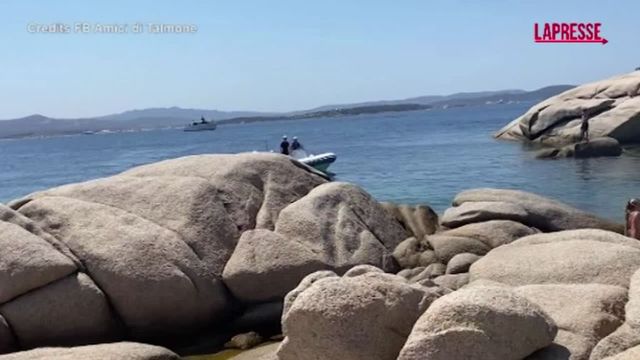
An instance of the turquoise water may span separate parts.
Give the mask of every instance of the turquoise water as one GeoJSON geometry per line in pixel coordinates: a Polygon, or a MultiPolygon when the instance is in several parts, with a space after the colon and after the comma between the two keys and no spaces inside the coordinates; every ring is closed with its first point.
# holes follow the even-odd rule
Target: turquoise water
{"type": "Polygon", "coordinates": [[[232,153],[276,148],[282,135],[299,136],[306,148],[318,153],[330,151],[338,154],[338,160],[331,167],[338,179],[359,184],[380,200],[404,203],[428,203],[440,213],[448,206],[455,194],[462,190],[475,187],[515,188],[535,192],[564,201],[582,209],[622,221],[624,204],[629,196],[640,196],[640,152],[628,151],[620,158],[546,161],[536,159],[518,143],[495,141],[490,134],[522,113],[533,104],[512,104],[347,117],[223,126],[212,132],[185,133],[178,130],[169,130],[0,141],[0,201],[6,202],[34,191],[58,185],[111,175],[137,165],[185,155],[205,153],[232,153]]]}

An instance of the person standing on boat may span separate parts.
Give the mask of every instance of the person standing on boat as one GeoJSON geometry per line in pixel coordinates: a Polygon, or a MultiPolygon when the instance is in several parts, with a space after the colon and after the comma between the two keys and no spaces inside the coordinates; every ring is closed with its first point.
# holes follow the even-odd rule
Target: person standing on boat
{"type": "Polygon", "coordinates": [[[202,116],[201,117],[201,124],[205,124],[206,122],[205,118],[202,116]]]}
{"type": "Polygon", "coordinates": [[[583,108],[582,113],[582,121],[581,126],[580,141],[584,141],[589,142],[589,118],[587,112],[583,108]]]}
{"type": "Polygon", "coordinates": [[[280,145],[281,150],[281,154],[288,155],[289,155],[289,149],[290,145],[287,139],[287,136],[285,135],[284,134],[283,139],[280,145]]]}
{"type": "Polygon", "coordinates": [[[302,145],[301,144],[298,140],[298,138],[294,136],[291,144],[291,148],[292,152],[297,150],[302,149],[302,145]]]}

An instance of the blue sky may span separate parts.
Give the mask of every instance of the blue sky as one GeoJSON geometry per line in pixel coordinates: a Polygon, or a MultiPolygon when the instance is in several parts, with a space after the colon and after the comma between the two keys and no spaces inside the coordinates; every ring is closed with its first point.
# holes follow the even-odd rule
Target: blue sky
{"type": "Polygon", "coordinates": [[[533,89],[552,84],[586,82],[629,71],[640,65],[639,27],[637,23],[640,1],[618,2],[614,5],[600,1],[343,1],[334,0],[312,1],[210,1],[128,0],[94,1],[0,0],[0,119],[19,117],[35,113],[56,117],[94,116],[139,108],[173,106],[230,110],[286,111],[308,108],[326,104],[401,98],[423,95],[512,88],[533,89]],[[72,24],[77,22],[102,23],[151,23],[196,24],[199,32],[187,35],[129,34],[29,34],[26,26],[31,23],[48,24],[58,22],[72,24]],[[602,32],[610,44],[533,44],[533,23],[554,21],[602,22],[602,32]]]}

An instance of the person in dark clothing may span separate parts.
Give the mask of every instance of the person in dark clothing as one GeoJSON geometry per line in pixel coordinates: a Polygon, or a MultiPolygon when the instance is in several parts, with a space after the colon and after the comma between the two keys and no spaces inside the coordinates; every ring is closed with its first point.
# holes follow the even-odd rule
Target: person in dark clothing
{"type": "Polygon", "coordinates": [[[587,112],[584,110],[582,110],[582,120],[581,127],[580,132],[581,130],[580,137],[580,141],[584,141],[589,142],[589,120],[587,112]]]}
{"type": "Polygon", "coordinates": [[[280,145],[281,151],[281,153],[285,155],[289,155],[289,149],[290,145],[287,139],[287,135],[283,136],[283,139],[280,145]]]}
{"type": "Polygon", "coordinates": [[[201,124],[205,124],[206,122],[205,118],[203,117],[201,117],[201,124]]]}
{"type": "Polygon", "coordinates": [[[298,150],[302,148],[302,146],[299,142],[297,138],[297,137],[294,136],[291,145],[291,150],[293,151],[298,150]]]}

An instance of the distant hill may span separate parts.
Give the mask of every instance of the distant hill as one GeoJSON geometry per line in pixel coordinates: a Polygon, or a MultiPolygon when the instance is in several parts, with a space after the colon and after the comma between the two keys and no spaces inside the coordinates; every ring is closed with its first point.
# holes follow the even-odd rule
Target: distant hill
{"type": "Polygon", "coordinates": [[[393,105],[408,104],[414,104],[429,105],[438,102],[442,102],[454,100],[460,100],[484,97],[495,95],[508,94],[516,94],[527,93],[527,91],[521,90],[502,90],[498,91],[470,92],[457,93],[449,95],[432,95],[408,98],[399,100],[384,100],[354,103],[327,105],[303,111],[294,112],[293,114],[309,112],[315,112],[334,109],[371,106],[393,105]]]}
{"type": "Polygon", "coordinates": [[[37,114],[22,118],[0,121],[0,138],[8,138],[76,134],[84,132],[95,132],[103,130],[122,131],[173,127],[182,126],[204,116],[208,119],[226,119],[247,116],[268,116],[272,113],[240,111],[232,111],[228,112],[213,110],[191,109],[185,109],[177,107],[169,108],[154,108],[128,111],[122,113],[90,118],[68,119],[56,119],[37,114]]]}
{"type": "Polygon", "coordinates": [[[390,105],[374,105],[360,106],[345,108],[331,108],[333,109],[305,112],[293,113],[271,116],[264,116],[242,117],[217,121],[221,124],[242,123],[247,123],[264,121],[285,120],[294,120],[314,118],[360,115],[365,114],[373,114],[387,112],[396,112],[413,111],[430,109],[431,105],[415,104],[392,104],[390,105]]]}
{"type": "Polygon", "coordinates": [[[208,118],[220,120],[238,117],[263,116],[275,115],[276,113],[257,112],[247,111],[226,111],[195,109],[188,109],[177,107],[171,107],[169,108],[152,108],[137,110],[132,110],[120,113],[97,117],[94,119],[111,120],[121,120],[125,121],[143,118],[178,118],[191,120],[198,119],[202,116],[208,118]]]}
{"type": "Polygon", "coordinates": [[[234,123],[279,120],[283,119],[292,120],[317,117],[340,116],[398,111],[410,111],[431,108],[441,108],[515,102],[540,101],[574,87],[570,85],[555,85],[532,91],[510,90],[462,93],[440,96],[423,96],[399,100],[388,100],[323,106],[308,110],[283,113],[275,113],[244,111],[223,111],[203,109],[188,109],[176,107],[164,108],[153,108],[127,111],[121,113],[89,118],[71,119],[57,119],[39,115],[33,115],[23,118],[0,121],[0,138],[8,138],[76,134],[84,132],[95,132],[103,130],[117,131],[180,127],[203,116],[208,119],[213,119],[222,123],[234,123]]]}
{"type": "Polygon", "coordinates": [[[571,85],[554,85],[531,91],[526,91],[498,92],[488,95],[473,97],[454,97],[444,100],[435,101],[429,104],[435,107],[441,107],[470,106],[495,103],[526,102],[540,101],[549,98],[576,86],[571,85]]]}

